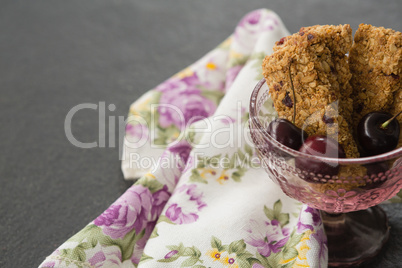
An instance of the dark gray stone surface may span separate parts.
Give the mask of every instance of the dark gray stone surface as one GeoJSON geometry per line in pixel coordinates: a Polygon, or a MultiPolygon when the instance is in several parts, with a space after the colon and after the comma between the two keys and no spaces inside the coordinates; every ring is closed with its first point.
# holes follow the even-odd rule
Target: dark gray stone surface
{"type": "MultiPolygon", "coordinates": [[[[123,180],[120,169],[119,152],[117,148],[80,149],[69,143],[64,132],[64,118],[72,107],[81,103],[114,104],[117,110],[107,112],[106,116],[126,116],[130,104],[143,93],[198,59],[230,35],[239,19],[248,12],[258,8],[268,8],[277,12],[292,33],[302,26],[317,24],[333,24],[350,23],[354,29],[361,22],[402,30],[400,16],[402,2],[395,0],[391,1],[363,0],[322,1],[206,0],[202,1],[174,0],[147,1],[135,0],[96,0],[91,1],[71,0],[38,0],[32,1],[0,0],[0,178],[0,267],[35,267],[58,246],[102,212],[132,184],[123,180]]],[[[391,240],[375,264],[366,267],[398,267],[402,247],[400,206],[387,206],[392,228],[391,240]]],[[[77,113],[73,120],[73,133],[78,140],[86,142],[99,140],[98,111],[86,110],[77,113]]]]}
{"type": "Polygon", "coordinates": [[[397,267],[402,267],[402,255],[401,257],[402,249],[402,204],[391,204],[381,205],[387,214],[389,222],[390,230],[390,235],[389,239],[381,251],[380,255],[367,264],[363,264],[361,268],[368,268],[397,267]]]}

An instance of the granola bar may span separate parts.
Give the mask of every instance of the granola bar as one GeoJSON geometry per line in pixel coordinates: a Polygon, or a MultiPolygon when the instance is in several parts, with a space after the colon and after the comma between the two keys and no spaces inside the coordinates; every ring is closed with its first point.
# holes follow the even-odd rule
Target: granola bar
{"type": "Polygon", "coordinates": [[[263,74],[270,89],[270,93],[279,117],[293,121],[293,105],[296,105],[295,125],[303,129],[310,135],[326,135],[335,139],[343,146],[347,157],[358,157],[359,155],[356,144],[352,136],[350,125],[352,112],[351,107],[352,100],[350,96],[352,90],[349,84],[350,74],[345,54],[350,48],[352,44],[352,31],[349,25],[329,26],[330,25],[318,26],[300,28],[300,32],[284,38],[277,42],[274,48],[274,53],[266,57],[263,62],[263,74]],[[292,83],[294,88],[296,101],[293,96],[292,83]]]}
{"type": "Polygon", "coordinates": [[[401,80],[402,70],[402,33],[392,30],[365,24],[360,24],[358,29],[355,34],[354,43],[350,52],[350,70],[352,74],[352,78],[350,82],[353,88],[354,120],[356,126],[361,118],[366,114],[373,111],[389,111],[393,113],[401,110],[402,106],[401,80]]]}
{"type": "Polygon", "coordinates": [[[327,33],[322,36],[325,41],[326,47],[327,45],[332,54],[332,58],[334,65],[331,70],[335,75],[336,80],[330,81],[331,84],[338,83],[341,91],[340,112],[350,125],[353,111],[353,102],[351,95],[353,90],[349,82],[352,76],[349,69],[348,59],[346,55],[349,51],[352,45],[352,30],[350,25],[329,26],[325,26],[315,25],[317,26],[303,27],[300,29],[299,33],[311,30],[323,30],[327,33]]]}

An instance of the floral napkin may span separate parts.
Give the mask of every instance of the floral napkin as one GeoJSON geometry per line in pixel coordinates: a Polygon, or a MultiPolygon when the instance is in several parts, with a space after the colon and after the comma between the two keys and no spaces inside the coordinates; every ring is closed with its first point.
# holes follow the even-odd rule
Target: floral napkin
{"type": "Polygon", "coordinates": [[[327,267],[327,253],[326,238],[319,212],[285,196],[277,185],[270,180],[260,164],[249,135],[248,124],[248,108],[250,95],[254,87],[261,78],[261,63],[265,55],[271,53],[275,41],[289,34],[278,15],[266,8],[248,13],[238,24],[233,34],[220,45],[198,61],[161,84],[132,104],[126,129],[122,167],[126,179],[142,177],[101,215],[55,250],[39,267],[195,267],[199,268],[218,267],[239,268],[254,267],[327,267]]]}

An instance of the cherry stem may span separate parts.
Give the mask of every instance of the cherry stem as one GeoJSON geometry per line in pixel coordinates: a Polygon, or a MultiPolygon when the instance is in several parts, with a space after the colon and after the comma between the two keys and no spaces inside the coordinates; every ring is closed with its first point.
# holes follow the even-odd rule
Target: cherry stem
{"type": "Polygon", "coordinates": [[[382,124],[381,124],[380,128],[382,129],[386,129],[391,122],[398,116],[402,113],[402,111],[399,112],[399,113],[393,116],[393,117],[382,124]]]}
{"type": "Polygon", "coordinates": [[[293,96],[294,101],[293,112],[293,124],[295,124],[296,112],[296,99],[294,87],[292,79],[291,70],[291,66],[292,60],[289,65],[289,74],[290,80],[293,96]]]}

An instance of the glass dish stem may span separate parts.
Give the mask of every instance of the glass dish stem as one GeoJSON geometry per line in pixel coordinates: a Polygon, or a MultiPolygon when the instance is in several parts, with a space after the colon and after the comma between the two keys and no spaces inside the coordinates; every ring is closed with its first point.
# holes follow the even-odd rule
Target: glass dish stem
{"type": "Polygon", "coordinates": [[[379,252],[388,239],[390,227],[388,225],[387,217],[384,211],[378,205],[364,210],[354,212],[334,214],[321,211],[324,226],[328,241],[328,258],[330,267],[350,267],[358,265],[375,257],[379,252]]]}

